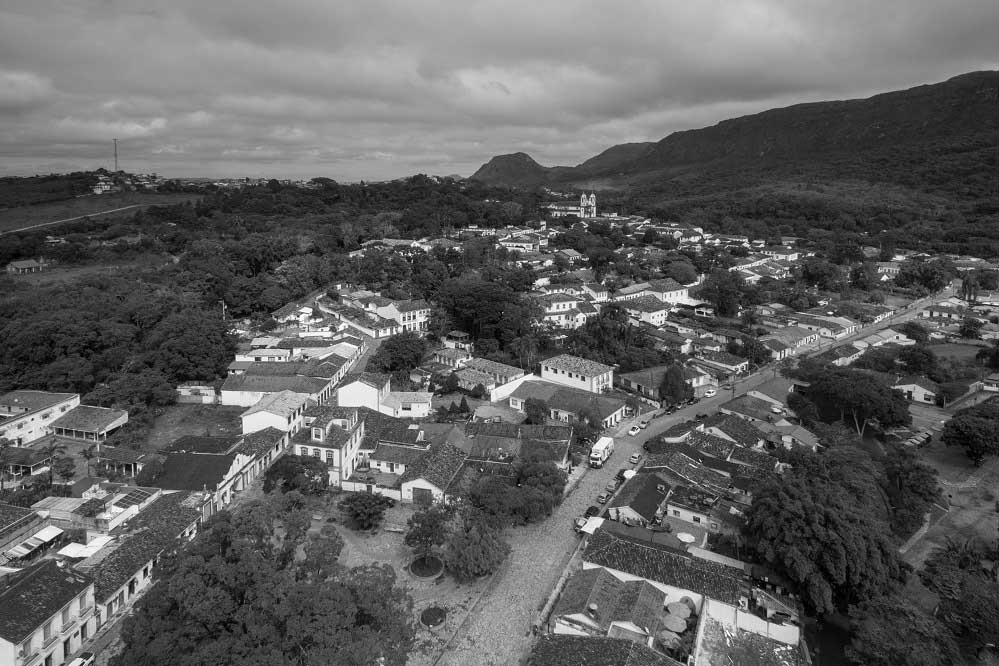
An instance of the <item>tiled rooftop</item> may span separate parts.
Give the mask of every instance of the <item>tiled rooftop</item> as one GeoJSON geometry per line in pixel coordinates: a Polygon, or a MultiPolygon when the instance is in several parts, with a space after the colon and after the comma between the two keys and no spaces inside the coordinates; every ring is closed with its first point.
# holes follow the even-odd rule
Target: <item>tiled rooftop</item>
{"type": "Polygon", "coordinates": [[[589,378],[613,371],[613,367],[594,361],[570,355],[562,354],[542,361],[542,366],[569,372],[577,373],[589,378]]]}
{"type": "Polygon", "coordinates": [[[92,584],[92,579],[84,573],[62,566],[54,560],[45,560],[40,563],[9,575],[8,584],[0,593],[0,636],[11,643],[18,644],[40,628],[47,621],[92,584]]]}

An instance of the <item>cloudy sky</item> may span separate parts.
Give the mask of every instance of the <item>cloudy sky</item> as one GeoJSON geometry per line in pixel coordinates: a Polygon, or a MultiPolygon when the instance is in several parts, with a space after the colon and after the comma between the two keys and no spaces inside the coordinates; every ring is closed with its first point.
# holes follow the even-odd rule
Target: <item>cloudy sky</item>
{"type": "Polygon", "coordinates": [[[606,0],[599,2],[456,0],[285,0],[267,3],[254,0],[1,0],[0,5],[0,175],[19,175],[112,166],[112,138],[118,137],[122,169],[155,172],[170,176],[330,177],[343,180],[391,178],[419,172],[468,175],[493,155],[523,150],[543,164],[575,164],[616,143],[658,139],[676,130],[702,127],[726,118],[798,102],[855,97],[941,80],[968,71],[999,68],[999,3],[995,0],[812,1],[808,0],[606,0]]]}

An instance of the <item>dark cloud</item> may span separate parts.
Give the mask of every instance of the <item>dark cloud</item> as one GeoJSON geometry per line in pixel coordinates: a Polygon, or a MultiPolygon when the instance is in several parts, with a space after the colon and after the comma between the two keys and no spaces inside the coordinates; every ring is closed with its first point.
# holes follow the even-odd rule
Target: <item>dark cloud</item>
{"type": "Polygon", "coordinates": [[[616,143],[658,139],[671,132],[795,102],[859,96],[939,80],[967,71],[998,67],[999,5],[993,0],[868,2],[789,0],[752,1],[506,2],[483,0],[457,4],[440,0],[333,2],[326,0],[285,0],[280,3],[184,0],[153,4],[139,0],[36,0],[0,10],[0,165],[5,173],[31,173],[108,164],[111,138],[118,137],[124,167],[176,175],[330,176],[345,179],[393,177],[419,171],[468,174],[493,154],[525,149],[545,164],[575,164],[616,143]]]}

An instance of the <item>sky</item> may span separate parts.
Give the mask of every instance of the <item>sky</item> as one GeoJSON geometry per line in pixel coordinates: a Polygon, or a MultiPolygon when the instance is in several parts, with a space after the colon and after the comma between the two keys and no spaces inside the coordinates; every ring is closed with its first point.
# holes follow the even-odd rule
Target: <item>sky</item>
{"type": "Polygon", "coordinates": [[[343,181],[389,179],[417,173],[470,175],[493,155],[524,151],[544,165],[575,165],[617,143],[658,140],[674,131],[702,127],[730,118],[799,102],[854,98],[941,80],[970,71],[999,68],[999,3],[995,0],[835,0],[606,0],[602,1],[514,0],[286,0],[266,3],[255,0],[0,0],[0,175],[23,175],[113,167],[113,137],[119,140],[119,166],[129,172],[154,172],[171,177],[328,177],[343,181]]]}

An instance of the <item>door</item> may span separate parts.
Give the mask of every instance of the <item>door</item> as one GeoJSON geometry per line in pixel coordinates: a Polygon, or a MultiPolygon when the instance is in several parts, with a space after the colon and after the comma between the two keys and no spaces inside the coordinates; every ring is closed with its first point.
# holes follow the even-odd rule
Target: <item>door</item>
{"type": "Polygon", "coordinates": [[[413,499],[414,503],[420,506],[428,506],[432,504],[433,500],[433,494],[429,489],[421,488],[413,488],[413,499]]]}

